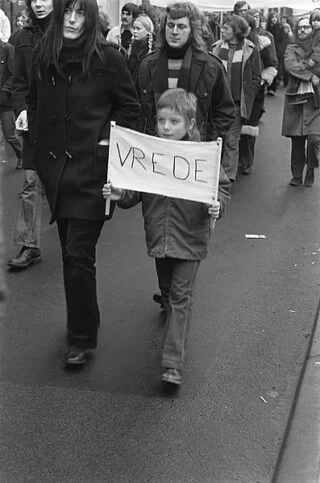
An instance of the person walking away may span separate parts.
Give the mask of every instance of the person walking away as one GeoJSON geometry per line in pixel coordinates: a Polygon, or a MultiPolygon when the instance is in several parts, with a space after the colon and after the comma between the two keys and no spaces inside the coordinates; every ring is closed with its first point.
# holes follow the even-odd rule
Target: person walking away
{"type": "Polygon", "coordinates": [[[235,181],[237,175],[239,156],[239,143],[243,120],[249,120],[255,96],[260,89],[261,79],[260,59],[258,50],[252,42],[244,37],[248,34],[248,23],[244,18],[234,14],[227,17],[224,22],[222,30],[222,40],[220,40],[213,45],[212,53],[216,55],[221,59],[226,70],[229,84],[235,106],[235,118],[232,125],[225,137],[224,142],[222,158],[222,165],[231,182],[235,181]]]}
{"type": "Polygon", "coordinates": [[[312,46],[312,28],[309,18],[303,17],[298,20],[296,25],[295,42],[288,45],[285,54],[285,67],[288,73],[289,79],[285,98],[283,114],[282,135],[291,138],[291,168],[292,178],[289,183],[292,186],[296,187],[302,184],[304,170],[306,165],[306,172],[303,184],[307,187],[312,187],[314,180],[314,169],[319,167],[320,151],[320,119],[319,92],[320,72],[308,66],[307,61],[310,57],[312,46]]]}
{"type": "Polygon", "coordinates": [[[62,254],[64,283],[67,311],[67,347],[64,359],[66,365],[85,364],[87,350],[96,348],[100,317],[97,297],[95,259],[96,245],[105,220],[105,205],[101,192],[106,176],[110,120],[129,128],[135,126],[141,108],[124,58],[116,46],[105,41],[101,34],[96,0],[60,0],[54,3],[53,17],[46,34],[34,55],[29,94],[27,98],[30,135],[35,147],[38,174],[44,186],[52,215],[50,223],[57,223],[62,254]]]}
{"type": "Polygon", "coordinates": [[[128,59],[127,64],[133,80],[134,84],[136,84],[138,76],[138,69],[141,62],[144,57],[153,50],[154,38],[154,26],[152,21],[150,17],[144,14],[140,14],[134,21],[133,26],[133,40],[130,55],[128,59]]]}
{"type": "Polygon", "coordinates": [[[13,236],[13,244],[21,247],[18,255],[8,260],[7,265],[14,270],[21,270],[41,261],[40,242],[42,189],[36,169],[36,165],[28,131],[26,95],[29,89],[29,80],[32,63],[32,52],[49,25],[53,5],[52,0],[26,0],[26,8],[31,22],[20,31],[15,40],[15,46],[13,76],[13,105],[16,116],[16,128],[23,136],[23,157],[24,181],[22,189],[19,195],[19,203],[17,220],[13,236]]]}
{"type": "MultiPolygon", "coordinates": [[[[144,222],[148,254],[155,258],[156,270],[166,316],[166,326],[161,363],[163,370],[161,381],[177,385],[182,384],[182,372],[186,354],[187,341],[191,322],[194,287],[197,273],[201,262],[207,255],[210,232],[210,218],[217,219],[224,214],[230,198],[230,181],[221,167],[219,185],[218,200],[212,200],[212,205],[152,194],[123,190],[112,186],[112,179],[103,187],[103,194],[106,198],[111,195],[118,200],[118,205],[123,208],[129,208],[141,202],[144,222]]],[[[187,92],[182,88],[167,90],[160,96],[157,107],[157,132],[159,137],[167,139],[177,140],[200,141],[200,135],[196,125],[196,113],[197,101],[195,95],[187,92]]]]}
{"type": "MultiPolygon", "coordinates": [[[[260,54],[261,72],[262,81],[260,88],[255,96],[250,117],[243,127],[240,139],[239,154],[239,168],[243,175],[250,175],[252,170],[252,166],[254,162],[255,146],[257,136],[259,131],[258,126],[260,120],[265,110],[264,106],[266,86],[271,85],[277,73],[277,69],[278,63],[272,34],[261,28],[260,23],[261,16],[259,10],[252,9],[247,12],[246,19],[253,17],[255,22],[254,29],[257,36],[260,54]]],[[[253,31],[253,25],[250,30],[253,31]]]]}
{"type": "Polygon", "coordinates": [[[280,67],[283,63],[284,54],[286,46],[286,37],[285,32],[283,26],[280,22],[278,14],[273,12],[269,14],[267,24],[267,31],[271,33],[273,36],[278,62],[278,73],[273,80],[272,84],[267,87],[267,94],[270,96],[275,96],[279,80],[282,73],[280,67]]]}
{"type": "Polygon", "coordinates": [[[22,153],[23,147],[21,138],[16,131],[15,120],[12,101],[13,62],[14,50],[12,45],[0,40],[0,120],[3,134],[5,139],[15,152],[17,159],[16,169],[22,169],[22,153]]]}
{"type": "Polygon", "coordinates": [[[122,7],[121,14],[121,24],[110,29],[107,36],[108,41],[116,43],[123,52],[128,56],[130,55],[130,49],[133,38],[133,23],[135,19],[136,19],[140,12],[139,7],[133,3],[128,2],[122,7]]]}

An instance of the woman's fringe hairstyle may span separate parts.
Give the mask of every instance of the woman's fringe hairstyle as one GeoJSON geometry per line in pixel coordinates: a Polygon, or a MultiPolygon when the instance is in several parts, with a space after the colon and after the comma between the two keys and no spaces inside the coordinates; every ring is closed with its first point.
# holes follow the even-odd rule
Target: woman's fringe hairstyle
{"type": "Polygon", "coordinates": [[[175,20],[181,18],[186,17],[190,20],[191,34],[191,43],[194,48],[198,50],[202,50],[206,51],[206,48],[202,33],[201,12],[196,6],[191,3],[185,2],[178,2],[180,3],[175,3],[167,7],[164,14],[161,19],[160,27],[158,37],[158,43],[160,48],[165,46],[166,42],[166,38],[165,31],[167,20],[169,17],[175,20]]]}
{"type": "Polygon", "coordinates": [[[86,39],[83,44],[82,65],[82,71],[84,75],[89,75],[90,65],[93,56],[95,52],[103,63],[104,58],[101,46],[104,42],[101,33],[98,8],[96,0],[53,0],[53,10],[51,20],[48,28],[43,38],[41,45],[39,57],[39,68],[38,73],[40,78],[48,71],[50,64],[53,63],[58,72],[62,75],[62,71],[59,60],[60,55],[63,44],[63,32],[64,16],[66,8],[74,7],[78,3],[80,9],[85,10],[85,16],[84,29],[82,35],[86,39]]]}
{"type": "Polygon", "coordinates": [[[186,121],[188,139],[191,141],[201,141],[201,137],[198,129],[196,125],[197,103],[197,98],[193,93],[189,93],[181,88],[167,89],[160,97],[157,104],[157,112],[162,109],[167,108],[177,112],[179,115],[183,116],[186,121]]]}

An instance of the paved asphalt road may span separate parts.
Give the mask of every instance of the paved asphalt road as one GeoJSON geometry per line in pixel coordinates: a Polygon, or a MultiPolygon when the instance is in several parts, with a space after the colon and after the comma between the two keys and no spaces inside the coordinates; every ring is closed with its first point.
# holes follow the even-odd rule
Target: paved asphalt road
{"type": "MultiPolygon", "coordinates": [[[[43,200],[42,263],[20,273],[7,273],[10,296],[7,313],[1,324],[1,343],[0,482],[70,483],[131,482],[184,483],[188,482],[253,483],[271,481],[309,341],[319,300],[320,270],[320,172],[313,189],[289,187],[289,140],[280,137],[283,96],[280,92],[275,98],[267,99],[267,112],[262,121],[254,170],[251,176],[239,178],[233,188],[233,198],[226,217],[217,224],[209,255],[200,270],[183,385],[179,392],[170,391],[159,383],[159,358],[162,330],[158,306],[152,302],[152,295],[157,286],[153,260],[147,257],[140,206],[126,212],[118,209],[113,220],[105,225],[98,247],[98,282],[102,322],[98,349],[82,371],[65,371],[61,362],[64,349],[65,313],[60,256],[56,226],[48,226],[48,206],[43,200]],[[265,234],[267,239],[249,240],[244,237],[246,233],[265,234]]],[[[10,239],[16,216],[18,190],[22,180],[22,173],[14,171],[14,159],[9,157],[4,165],[5,226],[9,256],[16,253],[10,239]]]]}

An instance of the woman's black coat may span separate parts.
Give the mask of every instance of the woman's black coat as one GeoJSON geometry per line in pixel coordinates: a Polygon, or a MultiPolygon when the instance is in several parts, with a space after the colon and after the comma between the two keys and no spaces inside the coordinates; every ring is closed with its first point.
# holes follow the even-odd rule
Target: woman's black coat
{"type": "Polygon", "coordinates": [[[82,75],[81,61],[70,59],[64,66],[64,76],[58,73],[52,65],[47,75],[40,80],[37,74],[37,58],[35,54],[30,83],[30,91],[27,97],[29,128],[35,154],[36,168],[45,188],[46,194],[52,213],[51,223],[57,218],[74,218],[90,220],[104,220],[104,200],[102,196],[102,187],[106,179],[107,165],[107,147],[98,144],[101,139],[108,138],[110,121],[114,120],[119,125],[131,128],[136,124],[136,119],[140,111],[140,105],[124,58],[112,44],[103,45],[104,63],[95,55],[92,60],[89,77],[82,75]]]}

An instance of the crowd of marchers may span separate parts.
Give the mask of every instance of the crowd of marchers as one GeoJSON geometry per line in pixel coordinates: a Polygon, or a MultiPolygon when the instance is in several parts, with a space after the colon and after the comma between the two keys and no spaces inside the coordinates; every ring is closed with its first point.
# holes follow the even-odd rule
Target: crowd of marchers
{"type": "Polygon", "coordinates": [[[206,256],[213,222],[224,214],[230,198],[231,188],[237,177],[251,174],[260,120],[265,110],[265,95],[275,95],[280,80],[286,87],[282,134],[292,139],[290,185],[311,187],[314,182],[314,169],[319,166],[320,132],[319,84],[320,80],[320,10],[298,20],[294,28],[287,17],[280,20],[276,14],[270,14],[267,23],[259,10],[253,9],[244,1],[237,2],[232,13],[224,17],[223,24],[213,31],[204,14],[191,2],[172,3],[158,19],[156,10],[127,3],[122,7],[120,26],[110,28],[106,15],[99,11],[96,0],[26,0],[25,16],[21,30],[14,34],[9,43],[1,41],[1,63],[0,118],[4,133],[6,128],[1,105],[5,106],[10,125],[10,135],[4,135],[17,154],[17,168],[24,168],[24,182],[19,198],[19,209],[13,242],[20,247],[19,253],[8,261],[9,269],[18,271],[40,261],[41,201],[44,192],[51,210],[51,223],[57,223],[62,255],[67,312],[67,346],[64,358],[66,366],[86,364],[88,350],[96,349],[100,320],[96,284],[96,245],[105,221],[113,216],[115,205],[126,209],[141,202],[145,225],[148,254],[154,258],[160,291],[154,298],[162,304],[165,329],[162,356],[162,381],[178,385],[182,383],[182,373],[191,318],[194,285],[200,263],[206,256]],[[210,205],[160,196],[122,190],[107,180],[106,164],[111,119],[122,126],[154,136],[176,140],[199,141],[223,140],[218,196],[210,205]],[[110,214],[106,218],[104,198],[111,198],[110,214]],[[218,29],[222,38],[214,38],[218,29]]]}

